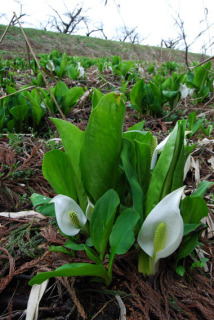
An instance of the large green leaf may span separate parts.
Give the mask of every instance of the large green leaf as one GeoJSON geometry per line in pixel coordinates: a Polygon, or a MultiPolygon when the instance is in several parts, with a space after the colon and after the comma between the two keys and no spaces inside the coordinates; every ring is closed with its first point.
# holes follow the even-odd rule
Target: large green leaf
{"type": "Polygon", "coordinates": [[[40,121],[43,113],[42,109],[40,105],[30,92],[25,91],[25,97],[30,101],[30,105],[32,114],[33,124],[34,127],[39,124],[40,121]]]}
{"type": "Polygon", "coordinates": [[[54,94],[56,98],[63,97],[68,91],[69,90],[67,86],[64,82],[60,81],[59,81],[54,88],[54,94]]]}
{"type": "Polygon", "coordinates": [[[194,72],[194,76],[193,83],[199,90],[200,91],[202,90],[204,86],[208,76],[210,70],[212,65],[211,61],[208,62],[208,63],[201,66],[195,68],[194,72]]]}
{"type": "Polygon", "coordinates": [[[83,243],[77,243],[75,242],[71,239],[69,239],[64,245],[65,248],[68,248],[75,251],[80,251],[85,249],[85,244],[83,243]]]}
{"type": "Polygon", "coordinates": [[[188,224],[184,223],[184,232],[183,236],[187,235],[189,233],[194,231],[198,228],[202,226],[202,225],[201,223],[191,224],[193,223],[188,224]]]}
{"type": "Polygon", "coordinates": [[[45,196],[37,193],[33,193],[30,198],[34,207],[37,207],[38,205],[47,204],[51,201],[51,198],[45,196]]]}
{"type": "Polygon", "coordinates": [[[82,142],[84,136],[84,132],[74,125],[73,124],[63,120],[54,118],[51,118],[52,121],[56,126],[59,132],[60,136],[62,140],[66,155],[69,157],[71,169],[73,173],[73,179],[75,183],[77,195],[78,195],[78,202],[83,211],[85,210],[87,203],[87,199],[82,182],[81,177],[80,166],[79,168],[80,153],[82,142]]]}
{"type": "Polygon", "coordinates": [[[199,223],[202,218],[208,215],[208,208],[204,199],[200,197],[188,197],[188,196],[184,198],[181,203],[181,213],[184,223],[191,224],[195,224],[199,223]]]}
{"type": "Polygon", "coordinates": [[[92,109],[94,109],[98,104],[101,99],[104,95],[103,94],[100,90],[93,88],[92,103],[92,109]]]}
{"type": "Polygon", "coordinates": [[[7,128],[8,128],[10,132],[13,132],[16,126],[16,120],[14,119],[8,121],[7,119],[7,123],[5,124],[7,124],[7,128]]]}
{"type": "Polygon", "coordinates": [[[164,102],[163,101],[161,89],[152,82],[150,82],[147,87],[148,89],[148,95],[147,100],[148,98],[148,103],[149,109],[151,109],[155,114],[159,114],[161,112],[161,108],[164,102]]]}
{"type": "Polygon", "coordinates": [[[80,97],[83,95],[84,91],[82,87],[73,87],[70,89],[64,94],[62,102],[62,110],[66,116],[71,110],[73,106],[74,107],[77,103],[80,97]]]}
{"type": "Polygon", "coordinates": [[[9,111],[13,116],[15,119],[15,120],[23,122],[26,117],[27,117],[29,110],[29,106],[26,104],[22,105],[19,105],[12,107],[9,111]]]}
{"type": "Polygon", "coordinates": [[[133,209],[129,208],[128,208],[118,217],[114,225],[111,233],[110,238],[111,253],[116,254],[123,254],[127,252],[133,244],[135,240],[134,231],[133,231],[138,220],[139,220],[139,216],[133,209]]]}
{"type": "Polygon", "coordinates": [[[144,143],[147,143],[149,146],[152,138],[152,133],[150,132],[135,130],[129,130],[123,133],[123,137],[132,141],[136,140],[137,141],[144,143]]]}
{"type": "Polygon", "coordinates": [[[137,130],[138,131],[142,131],[144,126],[146,122],[146,120],[142,120],[144,121],[139,122],[128,128],[128,131],[133,131],[137,130]]]}
{"type": "Polygon", "coordinates": [[[48,181],[56,193],[64,195],[71,197],[75,201],[77,201],[77,197],[75,184],[73,175],[73,171],[68,157],[63,151],[59,150],[53,150],[46,153],[44,156],[42,167],[42,171],[44,176],[48,181]]]}
{"type": "Polygon", "coordinates": [[[175,91],[163,90],[162,92],[165,97],[166,97],[168,102],[169,102],[171,109],[172,110],[177,104],[181,97],[181,95],[180,91],[175,91]]]}
{"type": "Polygon", "coordinates": [[[11,94],[17,91],[16,90],[14,87],[6,86],[7,92],[9,94],[11,94]]]}
{"type": "MultiPolygon", "coordinates": [[[[42,102],[41,101],[41,98],[39,92],[35,89],[34,88],[31,92],[31,94],[38,103],[42,102]]],[[[23,98],[23,96],[19,97],[19,98],[20,102],[23,98]]]]}
{"type": "Polygon", "coordinates": [[[184,148],[185,122],[183,121],[178,121],[177,125],[178,125],[177,135],[176,138],[175,143],[175,147],[172,160],[164,184],[161,195],[161,199],[162,199],[168,194],[178,188],[182,186],[183,186],[184,170],[184,164],[185,166],[184,157],[184,148]]]}
{"type": "Polygon", "coordinates": [[[178,252],[176,259],[176,264],[177,266],[178,261],[186,257],[193,252],[198,243],[198,233],[193,233],[195,234],[191,234],[184,237],[178,252]]]}
{"type": "Polygon", "coordinates": [[[164,147],[164,148],[159,158],[153,171],[152,175],[148,189],[146,203],[146,215],[148,215],[151,210],[157,205],[161,199],[162,191],[170,166],[172,161],[175,148],[176,141],[178,129],[178,125],[176,125],[164,147]]]}
{"type": "Polygon", "coordinates": [[[116,213],[120,200],[117,194],[114,190],[108,190],[96,203],[92,213],[92,216],[90,222],[90,234],[92,242],[95,248],[100,254],[101,261],[103,259],[106,248],[112,228],[114,221],[116,213]]]}
{"type": "Polygon", "coordinates": [[[69,78],[73,80],[76,80],[78,78],[79,72],[77,68],[76,66],[75,68],[75,66],[71,64],[67,66],[67,73],[69,78]]]}
{"type": "Polygon", "coordinates": [[[103,267],[105,266],[86,263],[73,263],[69,264],[66,264],[58,268],[54,271],[47,272],[43,272],[38,274],[32,279],[30,280],[29,284],[32,285],[36,284],[40,284],[46,280],[53,277],[59,277],[80,276],[95,276],[100,277],[104,279],[106,279],[107,275],[107,270],[103,267]]]}
{"type": "Polygon", "coordinates": [[[50,203],[51,199],[52,198],[45,197],[44,195],[36,194],[38,193],[33,193],[30,198],[32,202],[33,206],[37,212],[38,212],[44,215],[45,216],[55,216],[55,214],[54,203],[50,203]]]}
{"type": "Polygon", "coordinates": [[[134,210],[138,213],[141,218],[141,223],[143,220],[143,194],[141,186],[139,183],[138,178],[137,172],[133,166],[134,143],[128,139],[124,138],[123,139],[123,147],[121,153],[121,159],[124,170],[128,181],[130,185],[131,192],[133,201],[133,206],[134,210]]]}
{"type": "MultiPolygon", "coordinates": [[[[145,80],[143,79],[137,82],[131,90],[130,94],[130,98],[132,105],[136,107],[138,111],[138,112],[142,113],[143,105],[143,98],[145,97],[146,93],[145,84],[145,80]]],[[[145,109],[145,106],[144,107],[145,109]]]]}
{"type": "Polygon", "coordinates": [[[60,78],[64,75],[66,69],[67,61],[67,55],[68,54],[64,53],[61,60],[60,65],[60,66],[59,70],[56,69],[57,76],[60,78]]]}
{"type": "Polygon", "coordinates": [[[121,147],[121,138],[125,112],[125,106],[120,95],[113,93],[109,93],[102,98],[96,108],[92,110],[83,140],[80,156],[80,165],[83,182],[86,192],[94,204],[108,189],[115,188],[118,177],[118,170],[121,147]]]}
{"type": "Polygon", "coordinates": [[[177,163],[176,163],[173,171],[174,171],[173,175],[173,179],[171,188],[171,192],[177,189],[183,185],[184,177],[184,169],[186,161],[185,156],[184,147],[184,143],[181,147],[180,152],[178,153],[180,153],[177,157],[177,163]]]}
{"type": "Polygon", "coordinates": [[[143,199],[146,199],[146,194],[148,189],[151,173],[150,175],[151,157],[151,148],[149,144],[140,142],[135,140],[135,145],[137,162],[137,166],[138,180],[141,187],[143,191],[143,199]]]}
{"type": "Polygon", "coordinates": [[[194,192],[191,196],[192,197],[203,197],[206,193],[208,188],[212,186],[213,184],[214,186],[214,182],[212,181],[201,181],[198,185],[197,189],[194,192]]]}

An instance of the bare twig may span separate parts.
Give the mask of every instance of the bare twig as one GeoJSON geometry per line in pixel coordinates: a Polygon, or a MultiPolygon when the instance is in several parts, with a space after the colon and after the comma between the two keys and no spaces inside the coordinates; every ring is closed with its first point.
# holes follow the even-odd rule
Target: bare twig
{"type": "Polygon", "coordinates": [[[30,52],[29,47],[26,41],[27,56],[27,58],[29,66],[29,73],[31,73],[31,69],[30,60],[30,52]]]}
{"type": "Polygon", "coordinates": [[[107,305],[115,300],[115,297],[105,303],[101,309],[90,319],[93,320],[105,309],[107,305]]]}
{"type": "Polygon", "coordinates": [[[14,18],[14,14],[13,16],[7,27],[4,32],[0,40],[0,44],[2,42],[10,26],[11,25],[14,18]]]}
{"type": "Polygon", "coordinates": [[[0,97],[0,100],[8,97],[16,94],[27,90],[35,88],[35,86],[29,86],[31,87],[23,88],[17,91],[7,95],[0,97]]]}
{"type": "Polygon", "coordinates": [[[78,311],[78,312],[81,316],[83,320],[86,320],[87,318],[85,311],[83,307],[77,297],[76,294],[73,284],[74,283],[69,282],[67,277],[62,277],[64,278],[59,278],[59,281],[64,285],[71,297],[78,311]]]}
{"type": "Polygon", "coordinates": [[[214,56],[213,56],[209,58],[208,58],[195,66],[190,67],[190,69],[193,69],[198,67],[214,59],[214,56]]]}

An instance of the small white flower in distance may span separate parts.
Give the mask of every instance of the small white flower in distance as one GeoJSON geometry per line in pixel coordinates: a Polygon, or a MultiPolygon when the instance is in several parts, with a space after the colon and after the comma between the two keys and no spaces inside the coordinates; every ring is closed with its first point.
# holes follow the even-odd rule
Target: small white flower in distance
{"type": "Polygon", "coordinates": [[[190,89],[189,86],[188,88],[186,84],[182,84],[181,82],[179,89],[179,90],[181,94],[181,99],[183,99],[187,97],[188,95],[192,97],[195,89],[193,88],[194,89],[190,89]]]}
{"type": "Polygon", "coordinates": [[[85,71],[83,67],[81,65],[79,61],[78,64],[77,70],[79,71],[79,75],[78,78],[83,78],[85,73],[85,71]]]}

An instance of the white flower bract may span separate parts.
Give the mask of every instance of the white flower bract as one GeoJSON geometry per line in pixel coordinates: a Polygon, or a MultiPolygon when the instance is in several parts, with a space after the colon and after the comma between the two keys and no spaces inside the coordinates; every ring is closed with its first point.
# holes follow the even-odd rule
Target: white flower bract
{"type": "Polygon", "coordinates": [[[154,169],[155,165],[157,161],[158,154],[160,154],[163,150],[166,143],[170,136],[169,134],[164,140],[159,143],[161,144],[158,144],[153,153],[151,163],[150,169],[152,169],[150,170],[154,169]]]}
{"type": "Polygon", "coordinates": [[[153,259],[154,268],[153,272],[156,271],[159,259],[168,257],[170,255],[177,249],[181,242],[183,235],[184,228],[183,224],[183,220],[180,214],[179,205],[182,194],[185,187],[182,187],[169,194],[161,200],[149,214],[146,218],[140,230],[138,237],[138,243],[141,248],[153,259]],[[163,249],[155,253],[154,244],[155,234],[158,227],[163,222],[166,226],[166,235],[165,244],[163,249]]]}
{"type": "Polygon", "coordinates": [[[61,195],[57,195],[57,196],[53,198],[50,202],[54,203],[56,216],[57,223],[59,227],[63,233],[69,236],[73,236],[77,234],[80,230],[80,228],[77,228],[72,222],[70,218],[70,212],[74,212],[75,213],[81,227],[83,228],[87,220],[85,215],[79,206],[74,200],[67,196],[61,195]]]}
{"type": "MultiPolygon", "coordinates": [[[[153,170],[156,164],[158,156],[163,150],[165,145],[168,140],[170,136],[169,134],[165,139],[158,144],[153,153],[151,162],[150,169],[153,170]]],[[[183,181],[184,181],[188,172],[190,168],[190,164],[191,156],[189,155],[186,161],[184,168],[184,174],[183,181]]],[[[186,135],[192,131],[185,131],[185,135],[186,135]]],[[[185,138],[184,143],[186,146],[186,140],[185,138]]]]}
{"type": "Polygon", "coordinates": [[[179,90],[181,94],[181,99],[185,99],[188,95],[192,97],[194,92],[194,89],[192,89],[188,87],[187,86],[184,82],[184,84],[181,83],[179,89],[179,90]]]}
{"type": "Polygon", "coordinates": [[[83,67],[81,66],[80,62],[76,63],[78,64],[77,70],[79,71],[79,76],[78,77],[79,79],[84,77],[85,71],[83,67]]]}

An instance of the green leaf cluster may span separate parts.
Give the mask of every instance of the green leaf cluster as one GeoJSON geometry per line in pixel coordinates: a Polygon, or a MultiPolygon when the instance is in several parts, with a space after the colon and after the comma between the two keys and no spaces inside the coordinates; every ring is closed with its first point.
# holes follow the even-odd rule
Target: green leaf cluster
{"type": "MultiPolygon", "coordinates": [[[[39,283],[53,276],[69,276],[84,275],[101,277],[108,286],[112,281],[112,269],[115,255],[123,254],[127,252],[135,242],[136,237],[145,218],[151,211],[166,195],[183,186],[184,172],[186,161],[194,146],[190,147],[185,141],[186,122],[182,120],[177,122],[157,160],[155,167],[151,170],[151,160],[157,144],[156,139],[151,132],[143,131],[144,122],[135,125],[123,133],[123,128],[125,113],[125,104],[121,96],[115,93],[104,95],[94,89],[94,106],[86,130],[82,131],[73,124],[63,120],[51,118],[58,130],[65,150],[52,150],[45,154],[42,168],[43,174],[57,194],[65,195],[73,199],[86,214],[88,199],[94,205],[91,217],[87,224],[87,228],[89,237],[85,243],[78,243],[76,237],[70,237],[63,247],[51,247],[51,250],[63,252],[73,255],[76,250],[84,250],[86,254],[93,262],[86,264],[71,264],[63,266],[52,272],[42,273],[31,280],[31,284],[39,283]],[[107,257],[109,262],[105,268],[103,264],[107,257]]],[[[185,198],[181,203],[181,213],[184,223],[184,237],[178,252],[176,264],[190,254],[197,244],[199,235],[202,227],[200,220],[209,213],[206,204],[202,197],[211,184],[203,182],[193,195],[185,198]]],[[[45,215],[53,215],[53,208],[50,199],[34,194],[31,199],[35,207],[45,215]]],[[[142,251],[139,259],[145,261],[149,260],[147,255],[142,251]]],[[[141,267],[141,271],[145,272],[145,267],[141,267]]]]}

